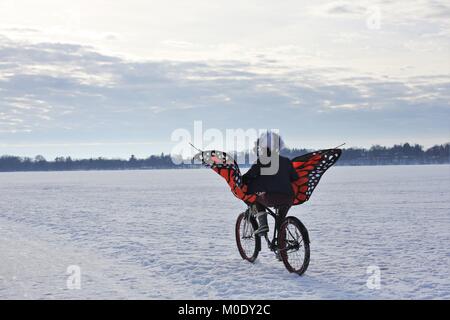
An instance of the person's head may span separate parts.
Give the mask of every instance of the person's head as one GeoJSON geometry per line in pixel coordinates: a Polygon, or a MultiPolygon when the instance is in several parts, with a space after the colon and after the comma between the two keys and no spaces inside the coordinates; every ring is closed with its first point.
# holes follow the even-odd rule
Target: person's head
{"type": "Polygon", "coordinates": [[[276,133],[271,131],[266,132],[262,133],[255,143],[255,147],[256,151],[258,157],[262,156],[267,157],[271,157],[271,155],[279,154],[284,147],[284,142],[280,136],[276,133]]]}

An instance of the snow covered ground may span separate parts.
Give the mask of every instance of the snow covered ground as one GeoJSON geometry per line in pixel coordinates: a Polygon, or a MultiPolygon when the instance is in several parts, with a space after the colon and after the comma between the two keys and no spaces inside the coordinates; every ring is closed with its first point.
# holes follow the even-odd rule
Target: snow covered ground
{"type": "Polygon", "coordinates": [[[210,170],[109,171],[91,172],[0,173],[0,299],[114,298],[161,299],[196,298],[343,299],[395,298],[408,299],[450,298],[450,166],[333,167],[325,175],[308,203],[293,208],[290,213],[300,218],[309,229],[311,240],[311,262],[307,272],[302,278],[288,273],[264,246],[256,264],[245,263],[239,256],[234,239],[234,226],[236,215],[245,209],[244,205],[230,193],[225,182],[210,170]],[[79,266],[81,271],[81,289],[67,289],[67,268],[72,265],[79,266]],[[370,265],[380,268],[380,289],[370,289],[366,284],[369,275],[365,272],[370,265]]]}

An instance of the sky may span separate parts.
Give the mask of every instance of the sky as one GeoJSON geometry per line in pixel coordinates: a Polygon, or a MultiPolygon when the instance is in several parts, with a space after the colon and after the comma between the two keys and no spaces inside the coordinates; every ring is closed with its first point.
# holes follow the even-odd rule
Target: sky
{"type": "Polygon", "coordinates": [[[437,0],[381,1],[261,1],[209,0],[119,1],[81,0],[69,4],[61,1],[0,0],[0,153],[27,156],[43,155],[49,159],[57,156],[88,157],[145,157],[151,154],[170,153],[175,143],[171,139],[172,133],[179,128],[194,132],[194,121],[202,121],[203,129],[279,129],[289,147],[326,148],[346,142],[348,146],[369,147],[375,144],[390,145],[404,142],[419,143],[426,147],[450,141],[450,2],[437,0]]]}

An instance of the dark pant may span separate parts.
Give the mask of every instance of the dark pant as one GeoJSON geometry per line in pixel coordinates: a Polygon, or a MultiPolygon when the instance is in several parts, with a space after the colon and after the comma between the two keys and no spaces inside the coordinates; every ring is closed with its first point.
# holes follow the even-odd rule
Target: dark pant
{"type": "Polygon", "coordinates": [[[273,207],[278,208],[278,211],[281,217],[285,217],[293,203],[293,197],[285,194],[273,193],[265,193],[257,197],[255,205],[258,211],[265,211],[265,207],[273,207]]]}

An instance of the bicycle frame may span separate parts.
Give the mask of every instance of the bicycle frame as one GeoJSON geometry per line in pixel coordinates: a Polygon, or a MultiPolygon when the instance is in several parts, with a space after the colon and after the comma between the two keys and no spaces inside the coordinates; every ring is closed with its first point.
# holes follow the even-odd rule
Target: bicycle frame
{"type": "MultiPolygon", "coordinates": [[[[268,207],[265,207],[266,210],[268,214],[274,218],[275,222],[275,226],[273,232],[272,240],[269,239],[268,233],[264,234],[264,237],[267,243],[270,250],[275,252],[278,248],[277,237],[278,239],[278,233],[282,222],[285,217],[280,216],[279,211],[276,207],[274,210],[273,210],[268,207]]],[[[250,208],[246,212],[250,212],[250,208]]]]}
{"type": "Polygon", "coordinates": [[[270,208],[266,207],[266,210],[270,216],[271,215],[274,218],[275,222],[275,226],[273,232],[272,240],[269,240],[269,237],[267,233],[264,236],[268,245],[269,249],[272,251],[276,251],[278,248],[278,244],[277,242],[279,230],[284,217],[280,216],[279,211],[277,208],[273,211],[270,208]]]}

